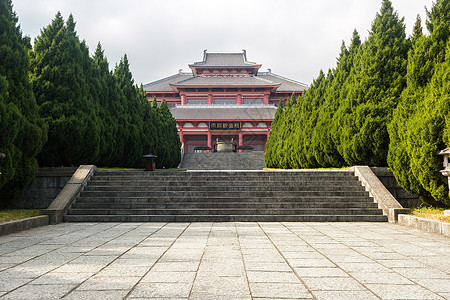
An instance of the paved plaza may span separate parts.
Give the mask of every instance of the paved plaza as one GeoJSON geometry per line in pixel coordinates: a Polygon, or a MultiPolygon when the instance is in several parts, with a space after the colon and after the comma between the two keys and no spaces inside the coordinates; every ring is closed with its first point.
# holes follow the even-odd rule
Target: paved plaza
{"type": "Polygon", "coordinates": [[[450,299],[450,238],[426,233],[406,227],[384,223],[64,223],[58,225],[48,226],[0,237],[0,299],[146,299],[150,298],[169,299],[415,299],[450,299]]]}

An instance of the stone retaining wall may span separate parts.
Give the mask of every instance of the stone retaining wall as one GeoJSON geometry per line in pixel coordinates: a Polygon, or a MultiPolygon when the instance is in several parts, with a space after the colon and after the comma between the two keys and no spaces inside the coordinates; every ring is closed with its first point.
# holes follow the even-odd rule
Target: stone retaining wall
{"type": "Polygon", "coordinates": [[[374,168],[371,168],[374,173],[388,190],[404,208],[411,208],[419,206],[422,203],[417,195],[410,194],[401,187],[397,182],[392,172],[388,168],[382,167],[378,167],[374,168]]]}
{"type": "Polygon", "coordinates": [[[415,228],[428,232],[433,233],[445,235],[450,237],[450,223],[447,223],[434,220],[431,220],[410,215],[400,215],[398,220],[398,224],[415,228]]]}
{"type": "Polygon", "coordinates": [[[47,208],[64,187],[77,169],[76,167],[74,168],[40,168],[36,178],[32,185],[27,189],[21,199],[15,202],[15,207],[20,208],[26,208],[43,209],[47,208]]]}
{"type": "Polygon", "coordinates": [[[12,221],[1,223],[0,224],[0,236],[1,236],[29,229],[47,225],[49,224],[49,216],[45,215],[40,215],[42,216],[38,216],[25,219],[12,221]]]}

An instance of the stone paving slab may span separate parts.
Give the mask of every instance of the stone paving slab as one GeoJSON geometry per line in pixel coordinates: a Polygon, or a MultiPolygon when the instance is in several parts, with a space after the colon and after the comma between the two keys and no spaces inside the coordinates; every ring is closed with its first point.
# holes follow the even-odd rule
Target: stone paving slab
{"type": "Polygon", "coordinates": [[[37,228],[0,237],[0,299],[290,299],[450,299],[450,239],[444,236],[425,233],[415,229],[387,223],[236,223],[65,223],[37,228]]]}

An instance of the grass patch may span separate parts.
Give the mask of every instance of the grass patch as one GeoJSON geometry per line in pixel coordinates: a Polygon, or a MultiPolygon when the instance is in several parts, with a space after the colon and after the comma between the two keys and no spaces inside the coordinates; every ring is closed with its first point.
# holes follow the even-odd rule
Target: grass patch
{"type": "MultiPolygon", "coordinates": [[[[132,170],[141,171],[145,170],[145,167],[141,168],[131,168],[113,167],[100,167],[97,169],[104,170],[132,170]]],[[[168,171],[181,170],[178,168],[168,168],[164,169],[165,168],[161,169],[156,169],[156,171],[168,171]]]]}
{"type": "Polygon", "coordinates": [[[39,209],[7,209],[3,210],[0,210],[0,223],[10,221],[23,219],[38,216],[40,211],[39,209]]]}
{"type": "Polygon", "coordinates": [[[141,170],[144,168],[137,169],[139,168],[131,168],[115,167],[100,167],[97,169],[104,170],[141,170]]]}
{"type": "Polygon", "coordinates": [[[316,168],[298,169],[289,169],[273,168],[269,168],[265,167],[265,170],[274,171],[317,171],[336,170],[343,170],[347,171],[351,168],[349,167],[339,167],[341,168],[336,167],[324,168],[316,168]]]}
{"type": "Polygon", "coordinates": [[[445,222],[450,223],[450,216],[444,216],[444,210],[446,210],[442,208],[424,207],[418,207],[420,208],[415,208],[411,210],[411,215],[412,215],[423,218],[445,222]]]}

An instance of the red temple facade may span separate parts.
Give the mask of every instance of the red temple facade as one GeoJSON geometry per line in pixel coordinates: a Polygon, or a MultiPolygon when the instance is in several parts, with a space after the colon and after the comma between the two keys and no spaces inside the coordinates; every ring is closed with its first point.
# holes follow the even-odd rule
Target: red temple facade
{"type": "Polygon", "coordinates": [[[247,61],[245,49],[242,53],[208,53],[205,49],[202,61],[189,65],[191,72],[185,73],[180,70],[178,74],[144,85],[149,101],[156,97],[158,104],[166,100],[177,123],[178,131],[185,153],[193,153],[196,149],[209,147],[213,150],[216,142],[233,142],[242,151],[265,151],[265,144],[267,140],[279,100],[289,98],[294,93],[297,97],[307,89],[307,85],[272,73],[270,69],[266,72],[259,72],[261,65],[247,61]]]}

